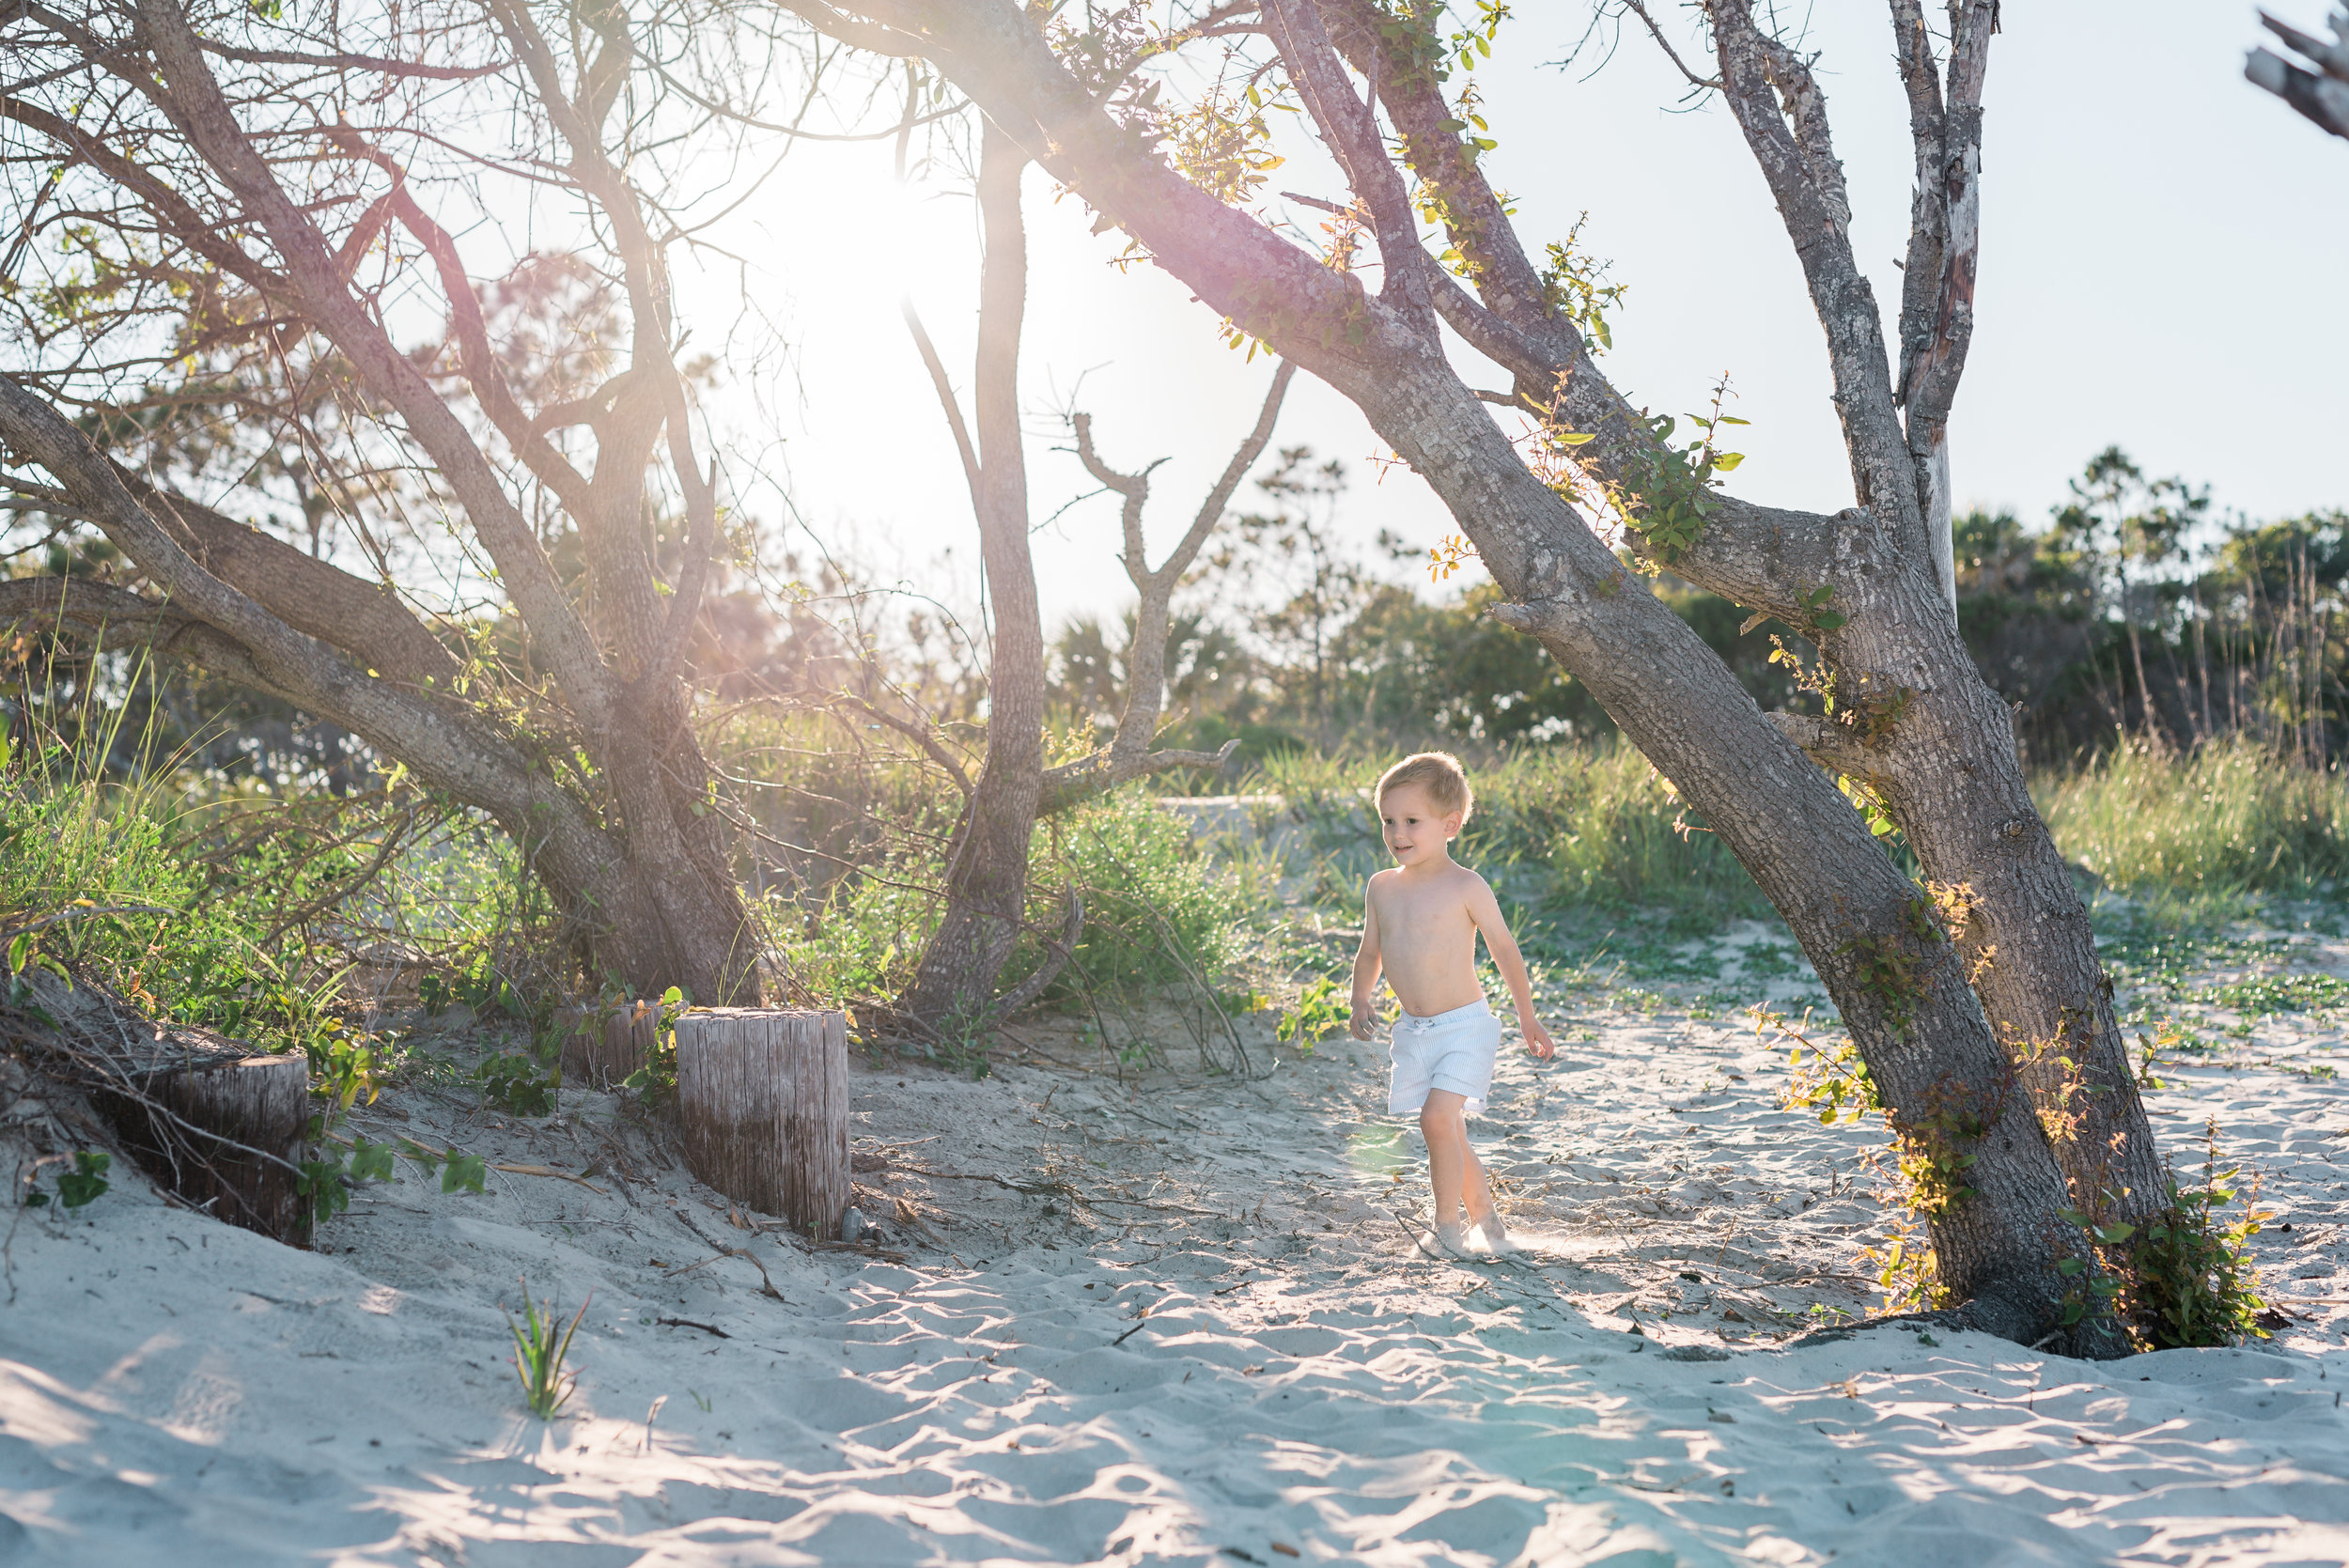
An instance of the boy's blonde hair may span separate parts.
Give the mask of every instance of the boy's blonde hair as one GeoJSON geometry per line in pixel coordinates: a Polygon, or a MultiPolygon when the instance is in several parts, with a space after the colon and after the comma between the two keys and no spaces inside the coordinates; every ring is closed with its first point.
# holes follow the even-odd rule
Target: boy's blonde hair
{"type": "Polygon", "coordinates": [[[1373,800],[1382,808],[1385,796],[1396,787],[1415,786],[1424,790],[1438,810],[1447,815],[1456,811],[1464,824],[1473,813],[1474,796],[1460,761],[1450,753],[1430,752],[1413,754],[1393,765],[1377,780],[1373,800]]]}

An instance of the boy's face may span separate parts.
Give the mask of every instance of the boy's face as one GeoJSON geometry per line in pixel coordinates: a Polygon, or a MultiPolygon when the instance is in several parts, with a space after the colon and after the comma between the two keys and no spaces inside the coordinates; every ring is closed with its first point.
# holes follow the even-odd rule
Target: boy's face
{"type": "Polygon", "coordinates": [[[1405,784],[1389,789],[1379,802],[1386,844],[1397,862],[1408,867],[1442,855],[1448,842],[1459,832],[1463,821],[1459,813],[1441,814],[1426,790],[1416,784],[1405,784]]]}

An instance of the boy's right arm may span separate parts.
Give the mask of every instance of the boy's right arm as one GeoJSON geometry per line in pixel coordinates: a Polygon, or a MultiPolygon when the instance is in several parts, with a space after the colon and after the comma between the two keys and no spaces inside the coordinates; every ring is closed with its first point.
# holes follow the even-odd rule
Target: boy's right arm
{"type": "Polygon", "coordinates": [[[1376,988],[1382,968],[1375,904],[1365,885],[1363,933],[1353,966],[1349,1032],[1354,1039],[1367,1041],[1374,1037],[1376,1019],[1374,1005],[1376,988]]]}

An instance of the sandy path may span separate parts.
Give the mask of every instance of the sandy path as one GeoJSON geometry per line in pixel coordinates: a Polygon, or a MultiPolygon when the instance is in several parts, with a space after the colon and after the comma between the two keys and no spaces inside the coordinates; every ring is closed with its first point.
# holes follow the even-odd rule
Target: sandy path
{"type": "MultiPolygon", "coordinates": [[[[597,1170],[592,1185],[501,1173],[487,1195],[444,1196],[413,1174],[364,1193],[305,1254],[168,1209],[130,1182],[71,1219],[27,1217],[11,1250],[17,1296],[0,1327],[0,1563],[683,1564],[1012,1562],[1719,1563],[2292,1563],[2349,1561],[2349,1371],[2341,1305],[2305,1305],[2276,1344],[2082,1365],[1983,1338],[1881,1328],[1789,1348],[1791,1334],[1868,1308],[1856,1251],[1883,1230],[1860,1161],[1875,1135],[1777,1110],[1782,1062],[1746,1031],[1653,999],[1627,1012],[1587,990],[1560,999],[1576,1042],[1554,1068],[1512,1062],[1477,1136],[1542,1255],[1508,1266],[1437,1264],[1409,1248],[1418,1150],[1387,1117],[1376,1055],[1337,1045],[1256,1081],[1140,1081],[1036,1065],[974,1083],[922,1071],[859,1071],[860,1204],[887,1216],[903,1264],[743,1232],[599,1096],[574,1097],[556,1123],[512,1124],[420,1090],[387,1098],[378,1131],[447,1138],[502,1162],[597,1170]],[[500,1312],[520,1275],[587,1312],[573,1414],[547,1428],[519,1414],[500,1312]]],[[[2184,1150],[2214,1111],[2295,1228],[2259,1237],[2265,1275],[2286,1296],[2343,1296],[2344,1101],[2325,1060],[2341,1036],[2324,1016],[2289,1016],[2174,1070],[2152,1108],[2184,1150]]],[[[2327,945],[2293,955],[2304,970],[2341,957],[2327,945]]]]}

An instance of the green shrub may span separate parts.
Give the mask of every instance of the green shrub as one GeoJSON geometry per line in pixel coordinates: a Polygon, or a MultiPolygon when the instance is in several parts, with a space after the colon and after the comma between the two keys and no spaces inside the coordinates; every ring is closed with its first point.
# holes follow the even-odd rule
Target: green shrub
{"type": "MultiPolygon", "coordinates": [[[[1265,888],[1248,875],[1252,866],[1218,865],[1193,842],[1187,824],[1141,791],[1128,788],[1085,805],[1050,823],[1039,841],[1034,872],[1039,880],[1072,883],[1087,902],[1087,923],[1069,969],[1050,994],[1071,996],[1080,986],[1147,987],[1220,975],[1239,958],[1247,945],[1252,918],[1270,903],[1265,888]]],[[[1048,905],[1031,918],[1049,930],[1056,918],[1048,905]]]]}
{"type": "Polygon", "coordinates": [[[878,862],[817,892],[804,903],[777,889],[770,892],[754,910],[792,976],[815,996],[835,1005],[895,994],[910,980],[914,965],[941,914],[939,893],[915,879],[937,877],[943,868],[905,856],[878,862]]]}
{"type": "Polygon", "coordinates": [[[2210,1126],[2204,1179],[2199,1187],[2182,1187],[2173,1171],[2168,1178],[2168,1205],[2135,1236],[2126,1252],[2130,1280],[2122,1298],[2133,1336],[2143,1349],[2226,1345],[2250,1335],[2267,1337],[2258,1319],[2265,1304],[2260,1296],[2247,1244],[2269,1215],[2259,1207],[2257,1178],[2252,1180],[2240,1211],[2228,1213],[2243,1188],[2240,1169],[2219,1170],[2216,1125],[2210,1126]]]}

